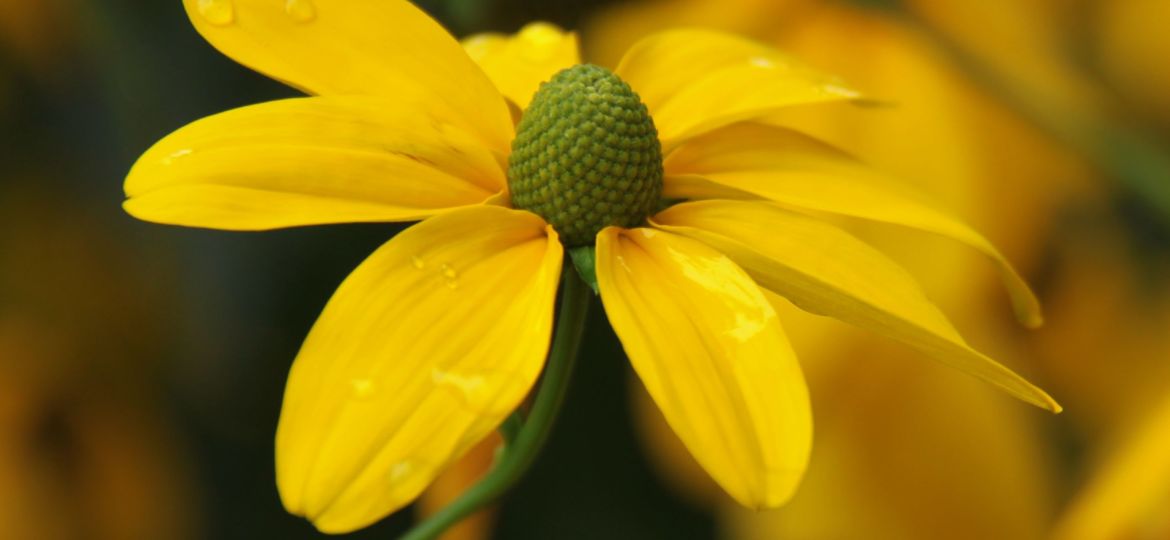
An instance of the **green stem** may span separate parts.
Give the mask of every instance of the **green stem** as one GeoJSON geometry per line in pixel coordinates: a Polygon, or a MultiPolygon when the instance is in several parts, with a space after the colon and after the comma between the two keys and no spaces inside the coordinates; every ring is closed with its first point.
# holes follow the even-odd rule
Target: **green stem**
{"type": "Polygon", "coordinates": [[[520,432],[524,425],[524,420],[521,412],[519,409],[511,414],[501,425],[498,430],[503,438],[505,448],[514,444],[520,432]]]}
{"type": "Polygon", "coordinates": [[[553,424],[565,397],[585,327],[585,319],[592,291],[579,277],[571,264],[566,264],[562,274],[561,303],[553,341],[541,384],[528,417],[512,444],[506,447],[497,463],[487,475],[455,501],[415,527],[404,535],[400,540],[430,540],[436,538],[450,527],[496,500],[515,484],[531,466],[547,440],[553,424]]]}

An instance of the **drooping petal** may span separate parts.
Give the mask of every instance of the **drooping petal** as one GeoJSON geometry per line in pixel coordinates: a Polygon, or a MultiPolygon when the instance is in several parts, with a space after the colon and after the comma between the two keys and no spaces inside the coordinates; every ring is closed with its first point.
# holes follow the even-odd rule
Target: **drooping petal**
{"type": "Polygon", "coordinates": [[[238,230],[254,230],[325,223],[414,220],[451,208],[479,204],[505,188],[504,172],[495,157],[467,132],[404,103],[368,97],[312,97],[283,100],[240,108],[199,120],[162,139],[144,154],[132,168],[125,183],[127,211],[140,219],[179,225],[238,230]]]}
{"type": "Polygon", "coordinates": [[[463,40],[463,45],[469,56],[476,61],[500,91],[522,110],[526,108],[542,82],[548,81],[557,72],[580,63],[578,38],[575,33],[565,32],[554,25],[546,23],[531,23],[512,36],[495,33],[473,35],[463,40]]]}
{"type": "Polygon", "coordinates": [[[635,369],[667,421],[702,467],[738,502],[752,508],[776,507],[788,500],[803,474],[811,447],[812,424],[806,386],[799,367],[773,309],[754,282],[728,258],[694,240],[650,229],[624,230],[609,227],[598,234],[596,268],[601,297],[608,316],[635,369]]]}
{"type": "Polygon", "coordinates": [[[376,95],[423,105],[480,137],[486,146],[505,156],[513,133],[509,111],[499,92],[454,39],[433,19],[406,0],[183,0],[189,16],[198,32],[221,52],[243,65],[314,95],[376,95]]]}
{"type": "Polygon", "coordinates": [[[641,40],[626,53],[616,71],[640,96],[647,105],[658,129],[665,150],[669,150],[682,140],[731,123],[763,117],[790,106],[830,101],[857,99],[860,93],[845,86],[842,82],[800,64],[770,47],[732,35],[709,30],[685,29],[657,33],[641,40]]]}
{"type": "Polygon", "coordinates": [[[291,513],[307,516],[321,531],[336,533],[362,528],[412,501],[440,472],[489,433],[521,402],[540,372],[549,345],[554,301],[564,251],[555,234],[534,214],[485,205],[446,213],[409,228],[376,251],[341,285],[310,332],[290,372],[276,438],[277,483],[285,506],[291,513]]]}
{"type": "Polygon", "coordinates": [[[667,176],[663,196],[678,198],[707,198],[714,194],[729,196],[728,189],[768,199],[787,206],[902,226],[941,235],[967,245],[985,254],[996,264],[1012,300],[1018,320],[1031,328],[1043,323],[1039,302],[1028,286],[1002,254],[984,237],[959,220],[936,209],[905,188],[858,164],[835,149],[792,130],[774,126],[755,124],[739,124],[690,140],[666,159],[667,176]]]}
{"type": "Polygon", "coordinates": [[[807,311],[836,318],[902,341],[923,351],[936,359],[997,386],[1018,398],[1057,413],[1061,409],[1052,398],[1007,368],[969,347],[941,312],[927,299],[911,276],[879,252],[836,227],[765,202],[711,200],[679,204],[654,216],[653,221],[660,228],[698,240],[730,257],[761,285],[785,297],[807,311]]]}

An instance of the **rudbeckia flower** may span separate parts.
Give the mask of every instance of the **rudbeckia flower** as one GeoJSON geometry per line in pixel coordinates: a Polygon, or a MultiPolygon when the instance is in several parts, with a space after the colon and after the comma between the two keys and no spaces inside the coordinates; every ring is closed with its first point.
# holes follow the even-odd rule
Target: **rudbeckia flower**
{"type": "Polygon", "coordinates": [[[864,169],[840,151],[795,131],[752,121],[791,107],[859,98],[859,93],[760,44],[716,32],[674,29],[635,44],[613,70],[580,63],[575,36],[540,23],[513,35],[476,35],[462,44],[406,1],[184,0],[197,31],[228,57],[312,95],[228,111],[193,123],[164,138],[142,156],[126,179],[126,210],[141,220],[245,231],[344,222],[422,221],[389,240],[345,279],[312,329],[290,371],[276,439],[277,482],[285,507],[329,533],[359,529],[411,502],[443,470],[499,426],[535,385],[548,351],[565,248],[580,254],[582,274],[594,273],[602,304],[638,375],[669,423],[701,466],[733,499],[752,508],[775,507],[790,497],[804,470],[812,441],[806,385],[771,304],[779,294],[804,308],[892,336],[1043,408],[1059,409],[1047,395],[998,363],[970,348],[907,273],[880,253],[823,219],[830,215],[944,234],[987,254],[999,265],[1025,322],[1039,323],[1035,298],[998,252],[973,230],[864,169]]]}

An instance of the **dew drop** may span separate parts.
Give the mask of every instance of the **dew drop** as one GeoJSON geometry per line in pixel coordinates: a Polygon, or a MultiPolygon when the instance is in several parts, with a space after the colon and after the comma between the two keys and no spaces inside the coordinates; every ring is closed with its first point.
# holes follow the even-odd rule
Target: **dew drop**
{"type": "Polygon", "coordinates": [[[358,378],[350,380],[351,388],[351,392],[354,399],[359,400],[364,400],[369,398],[374,392],[374,384],[372,380],[364,378],[358,378]]]}
{"type": "Polygon", "coordinates": [[[470,409],[477,412],[483,411],[490,403],[494,396],[489,394],[484,375],[466,375],[445,371],[435,367],[432,371],[432,380],[437,386],[452,390],[463,402],[470,409]]]}
{"type": "Polygon", "coordinates": [[[316,18],[316,10],[311,0],[286,0],[285,7],[285,13],[297,22],[304,23],[310,22],[316,18]]]}
{"type": "Polygon", "coordinates": [[[776,67],[774,61],[768,58],[760,56],[756,56],[749,59],[750,64],[756,67],[767,69],[772,69],[776,67]]]}
{"type": "Polygon", "coordinates": [[[208,23],[218,26],[226,26],[232,24],[235,19],[235,9],[232,0],[198,0],[197,5],[197,9],[199,13],[208,23]]]}
{"type": "Polygon", "coordinates": [[[188,148],[186,149],[182,149],[174,152],[169,155],[162,160],[162,165],[172,165],[175,161],[184,157],[190,155],[194,152],[192,149],[188,148]]]}
{"type": "Polygon", "coordinates": [[[848,98],[857,98],[862,97],[860,93],[850,88],[837,84],[828,84],[823,87],[827,93],[848,98]]]}
{"type": "Polygon", "coordinates": [[[514,395],[523,395],[528,388],[522,386],[514,371],[495,369],[485,369],[462,373],[438,368],[432,368],[432,379],[437,389],[448,391],[455,395],[468,410],[480,415],[505,415],[512,409],[508,408],[508,401],[505,396],[514,395]]]}
{"type": "Polygon", "coordinates": [[[411,263],[414,268],[418,270],[421,270],[425,268],[425,263],[423,259],[418,256],[411,256],[411,263]]]}
{"type": "Polygon", "coordinates": [[[392,465],[389,471],[389,480],[391,483],[403,481],[415,471],[416,466],[412,460],[405,460],[392,465]]]}
{"type": "Polygon", "coordinates": [[[447,263],[443,263],[441,266],[441,273],[445,280],[445,283],[448,288],[453,290],[458,287],[458,272],[447,263]]]}

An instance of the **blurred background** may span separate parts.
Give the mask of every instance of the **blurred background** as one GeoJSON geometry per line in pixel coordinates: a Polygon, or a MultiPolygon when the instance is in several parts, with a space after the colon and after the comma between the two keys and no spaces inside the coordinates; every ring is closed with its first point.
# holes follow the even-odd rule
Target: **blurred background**
{"type": "MultiPolygon", "coordinates": [[[[580,31],[586,60],[612,67],[629,44],[658,29],[703,25],[749,35],[839,76],[884,102],[879,107],[811,106],[776,119],[817,135],[904,179],[983,231],[1033,283],[1046,308],[1048,325],[1034,332],[1016,327],[992,266],[975,253],[932,237],[856,230],[912,270],[972,344],[1027,376],[1063,402],[1065,414],[1051,417],[885,340],[796,311],[782,314],[810,381],[817,431],[811,467],[800,492],[787,508],[759,513],[738,509],[693,464],[645,397],[600,309],[594,308],[575,382],[551,442],[528,477],[500,506],[451,534],[451,538],[1033,539],[1170,539],[1170,68],[1170,2],[1163,0],[654,0],[642,1],[431,0],[419,3],[459,37],[482,31],[510,32],[537,18],[580,31]]],[[[272,444],[286,372],[304,336],[336,285],[372,250],[401,229],[394,225],[329,226],[255,234],[172,228],[136,222],[121,211],[122,179],[136,157],[158,138],[194,119],[234,107],[296,94],[229,61],[195,34],[178,0],[0,0],[0,539],[318,538],[311,525],[282,511],[275,487],[272,444]]],[[[438,483],[418,508],[401,512],[353,538],[391,538],[472,480],[491,455],[489,442],[438,483]]]]}

